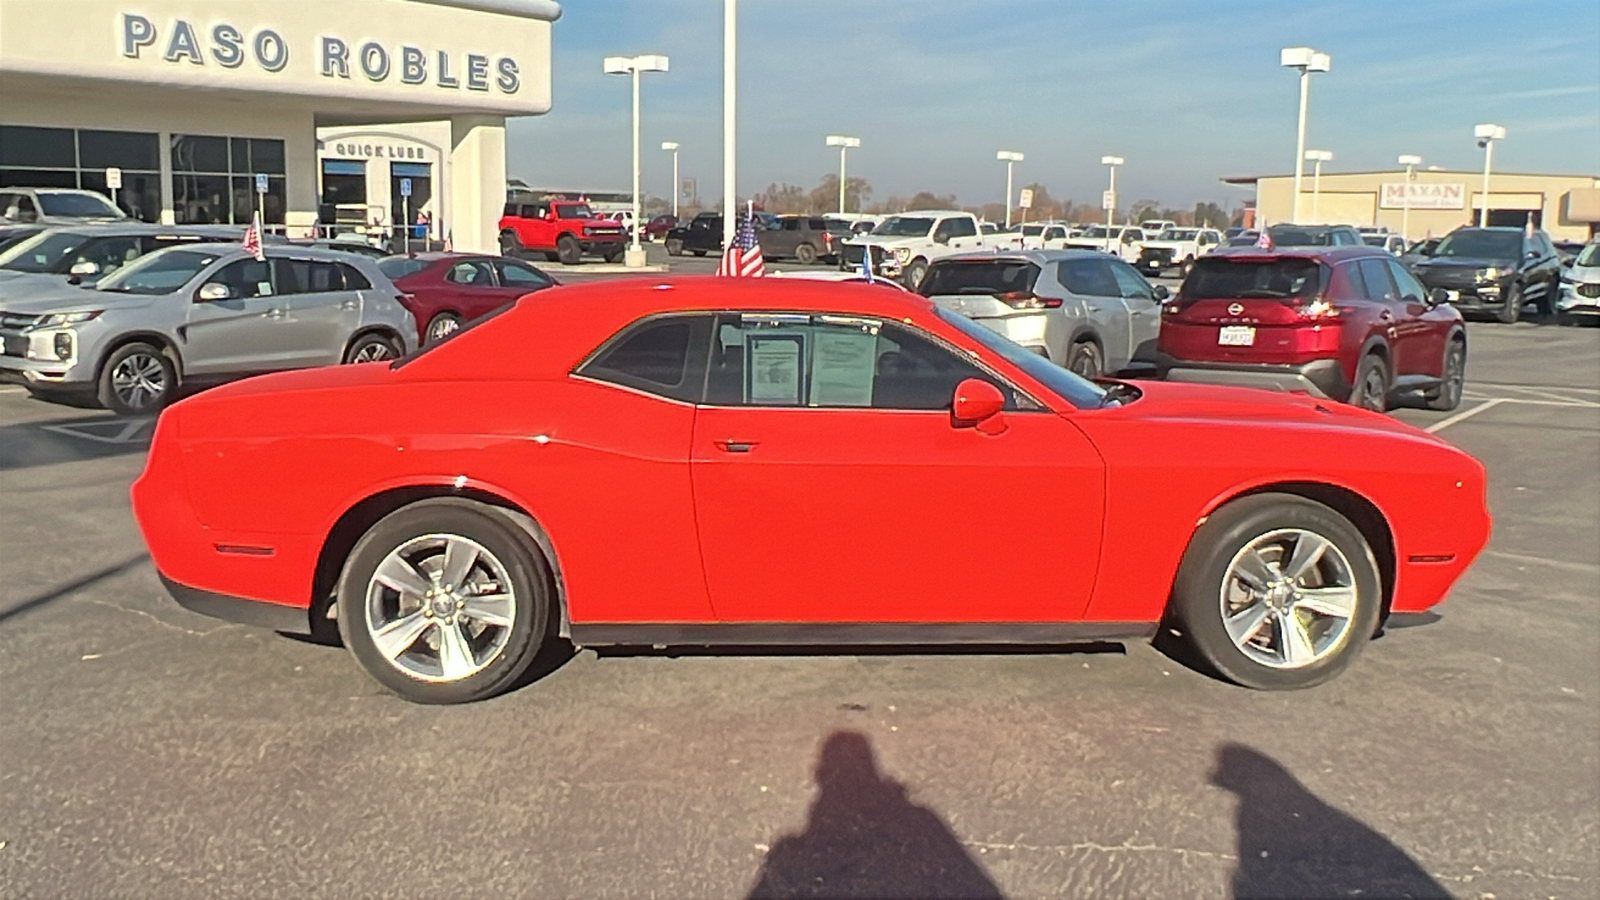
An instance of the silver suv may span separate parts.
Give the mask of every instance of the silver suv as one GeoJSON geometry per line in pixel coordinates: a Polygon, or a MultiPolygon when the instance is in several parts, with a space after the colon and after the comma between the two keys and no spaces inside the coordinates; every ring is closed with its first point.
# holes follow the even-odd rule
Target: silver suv
{"type": "Polygon", "coordinates": [[[142,255],[171,246],[201,243],[238,243],[245,229],[240,226],[164,226],[131,221],[117,224],[86,224],[46,228],[0,251],[0,303],[57,288],[66,279],[73,283],[91,284],[142,255]]]}
{"type": "Polygon", "coordinates": [[[63,285],[52,292],[0,303],[0,379],[21,383],[37,396],[86,394],[120,415],[152,414],[172,400],[181,384],[215,382],[261,372],[334,364],[392,359],[415,349],[417,330],[411,314],[397,301],[401,293],[369,259],[339,252],[268,245],[263,261],[235,246],[207,244],[161,250],[137,259],[88,288],[63,285]]]}

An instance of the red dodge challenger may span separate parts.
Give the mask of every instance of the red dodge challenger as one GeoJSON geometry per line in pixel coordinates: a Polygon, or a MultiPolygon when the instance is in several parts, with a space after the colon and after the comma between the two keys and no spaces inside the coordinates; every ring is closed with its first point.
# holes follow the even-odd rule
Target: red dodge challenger
{"type": "Polygon", "coordinates": [[[1326,680],[1348,665],[1391,612],[1417,612],[1437,604],[1488,540],[1484,468],[1441,440],[1382,415],[1298,394],[1181,384],[1088,382],[926,299],[870,286],[767,279],[671,278],[550,288],[401,361],[273,374],[183,399],[161,415],[145,471],[132,490],[135,512],[160,574],[179,604],[203,613],[289,632],[338,635],[372,677],[409,700],[440,703],[480,700],[513,684],[553,634],[583,645],[1047,643],[1149,637],[1166,621],[1216,674],[1251,688],[1298,688],[1326,680]]]}

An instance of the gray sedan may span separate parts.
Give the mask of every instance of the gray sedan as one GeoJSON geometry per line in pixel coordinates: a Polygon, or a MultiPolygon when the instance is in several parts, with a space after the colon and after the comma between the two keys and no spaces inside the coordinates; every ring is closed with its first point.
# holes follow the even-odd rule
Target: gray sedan
{"type": "Polygon", "coordinates": [[[0,380],[21,383],[37,396],[88,395],[121,415],[153,414],[174,398],[181,384],[220,381],[255,373],[332,364],[393,359],[416,348],[417,331],[411,315],[397,300],[401,292],[368,259],[338,252],[268,245],[263,261],[235,246],[206,244],[160,250],[127,264],[89,288],[68,286],[0,303],[0,380]]]}
{"type": "Polygon", "coordinates": [[[1118,258],[1098,251],[1069,249],[962,255],[935,262],[918,291],[940,307],[966,316],[1086,378],[1127,370],[1139,360],[1152,359],[1160,324],[1161,303],[1169,296],[1165,286],[1153,286],[1138,272],[1118,258]]]}

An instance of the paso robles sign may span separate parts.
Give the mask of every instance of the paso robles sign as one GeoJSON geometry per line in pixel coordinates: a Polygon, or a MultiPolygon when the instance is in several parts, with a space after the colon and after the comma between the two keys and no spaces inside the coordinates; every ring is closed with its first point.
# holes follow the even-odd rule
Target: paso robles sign
{"type": "Polygon", "coordinates": [[[1381,185],[1380,208],[1399,209],[1408,207],[1412,209],[1464,209],[1466,205],[1466,185],[1461,183],[1386,183],[1381,185]]]}

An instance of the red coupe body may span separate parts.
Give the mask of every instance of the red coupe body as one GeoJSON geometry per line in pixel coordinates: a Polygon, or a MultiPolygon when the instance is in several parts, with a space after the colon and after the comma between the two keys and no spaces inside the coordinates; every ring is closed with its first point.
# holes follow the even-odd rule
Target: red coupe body
{"type": "Polygon", "coordinates": [[[418,328],[419,342],[425,344],[440,338],[461,326],[511,304],[526,294],[556,285],[556,280],[527,263],[495,256],[454,253],[428,253],[406,258],[396,257],[383,260],[379,265],[404,294],[400,300],[412,313],[418,328]]]}
{"type": "MultiPolygon", "coordinates": [[[[1388,607],[1417,612],[1438,603],[1488,539],[1482,467],[1443,441],[1387,417],[1294,394],[1163,383],[1140,384],[1141,396],[1099,406],[1077,406],[921,298],[864,286],[685,277],[662,284],[643,279],[553,289],[397,365],[358,365],[264,376],[187,398],[162,414],[143,476],[133,486],[134,509],[159,573],[194,608],[290,630],[308,630],[308,610],[326,602],[352,544],[378,517],[425,496],[471,496],[510,511],[550,559],[563,626],[579,644],[688,639],[695,626],[857,624],[946,626],[951,635],[1050,640],[1071,632],[1035,626],[1081,624],[1086,636],[1149,634],[1162,617],[1181,560],[1198,524],[1231,499],[1266,489],[1305,496],[1338,510],[1365,532],[1383,575],[1388,607]],[[718,397],[719,360],[738,318],[873,321],[961,355],[1011,392],[1007,407],[981,428],[961,427],[950,410],[741,404],[718,397]],[[678,321],[695,335],[685,377],[662,387],[607,374],[608,348],[624,347],[616,368],[658,365],[649,342],[624,340],[646,322],[678,321]]],[[[784,389],[782,328],[742,337],[761,366],[744,384],[784,389]]],[[[850,341],[828,350],[839,367],[853,365],[850,341]]]]}

